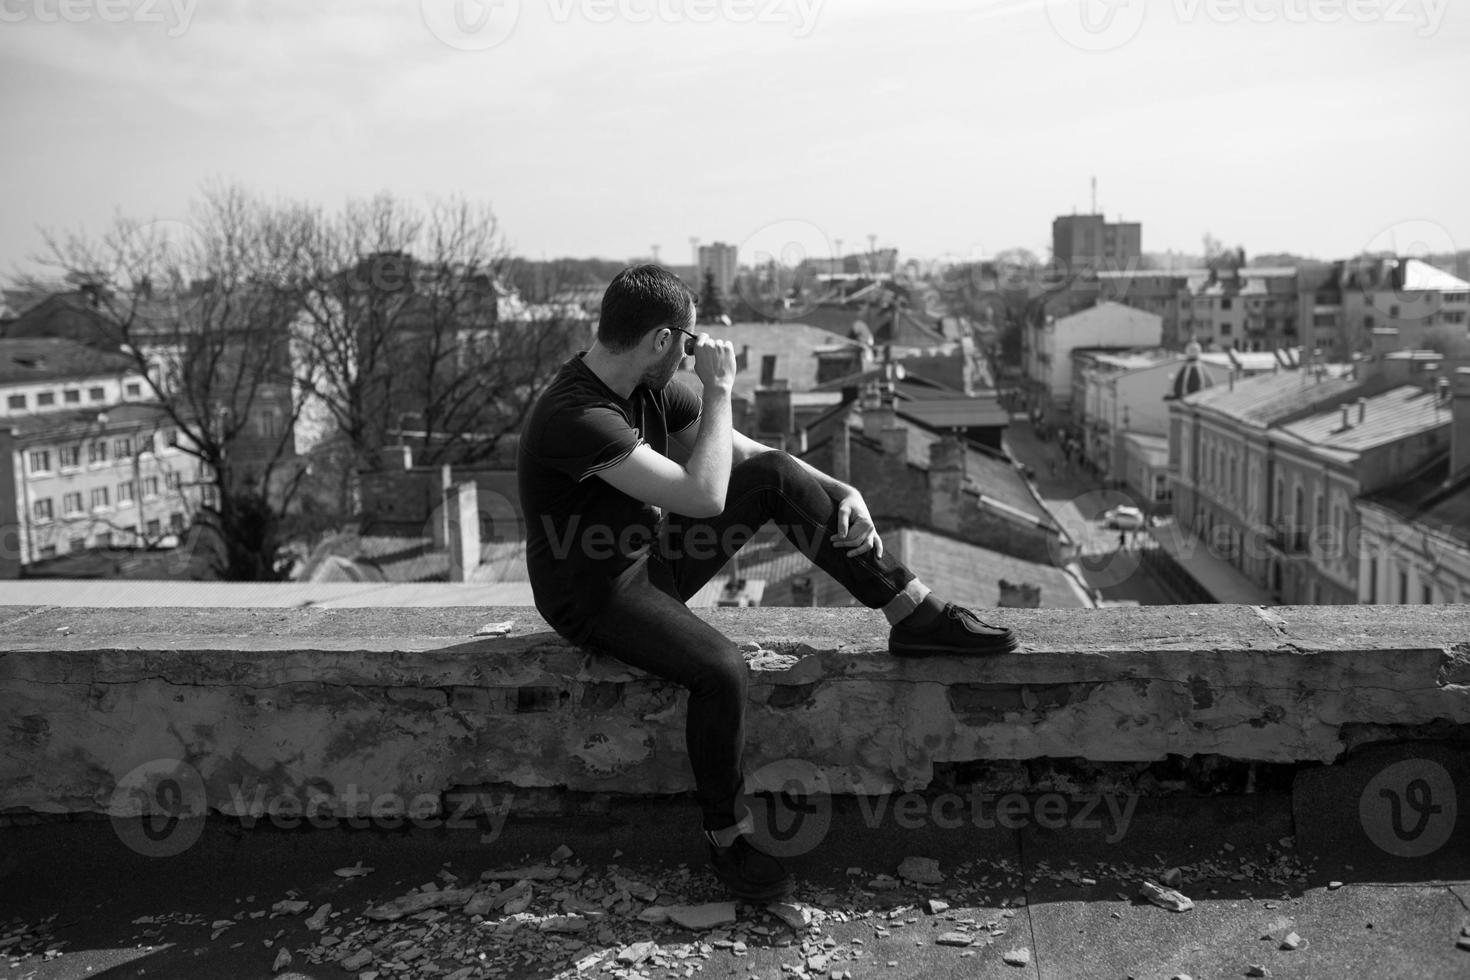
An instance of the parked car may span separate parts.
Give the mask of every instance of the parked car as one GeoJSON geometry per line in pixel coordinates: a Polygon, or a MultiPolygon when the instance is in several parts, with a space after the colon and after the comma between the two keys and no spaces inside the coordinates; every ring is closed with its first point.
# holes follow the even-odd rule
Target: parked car
{"type": "Polygon", "coordinates": [[[1103,518],[1107,528],[1122,530],[1139,530],[1146,526],[1146,520],[1140,508],[1124,505],[1113,508],[1104,513],[1103,518]]]}

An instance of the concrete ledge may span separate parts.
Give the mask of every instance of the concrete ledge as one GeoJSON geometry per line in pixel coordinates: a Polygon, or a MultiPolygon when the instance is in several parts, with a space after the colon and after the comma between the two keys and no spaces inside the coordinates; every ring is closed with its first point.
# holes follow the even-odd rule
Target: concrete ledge
{"type": "MultiPolygon", "coordinates": [[[[242,816],[264,798],[418,797],[464,786],[560,787],[581,791],[663,795],[692,788],[683,746],[683,692],[648,675],[565,644],[528,608],[322,610],[0,608],[0,811],[105,812],[125,774],[156,759],[183,760],[198,771],[209,807],[242,816]],[[517,625],[508,638],[474,638],[480,624],[510,618],[517,625]]],[[[1353,743],[1420,726],[1470,727],[1470,607],[1198,607],[988,612],[1021,634],[1024,652],[997,658],[898,660],[885,653],[886,626],[878,614],[860,609],[748,609],[711,611],[706,618],[744,646],[752,670],[747,765],[759,788],[778,788],[785,775],[811,765],[832,793],[875,793],[926,787],[937,763],[1048,757],[1131,762],[1204,754],[1271,762],[1333,762],[1353,743]]]]}

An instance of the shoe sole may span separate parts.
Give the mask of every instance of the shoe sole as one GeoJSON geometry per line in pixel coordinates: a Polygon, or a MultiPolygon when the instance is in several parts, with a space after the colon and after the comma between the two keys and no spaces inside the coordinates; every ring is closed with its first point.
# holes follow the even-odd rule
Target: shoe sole
{"type": "Polygon", "coordinates": [[[959,647],[911,644],[890,644],[889,652],[896,656],[907,657],[989,655],[1011,653],[1019,651],[1019,643],[1012,637],[1003,641],[959,647]]]}

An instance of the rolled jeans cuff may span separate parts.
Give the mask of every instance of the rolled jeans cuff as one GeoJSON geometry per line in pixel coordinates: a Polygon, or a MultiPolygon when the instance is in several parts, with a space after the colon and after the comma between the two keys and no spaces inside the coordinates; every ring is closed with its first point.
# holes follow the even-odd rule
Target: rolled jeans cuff
{"type": "Polygon", "coordinates": [[[916,610],[932,590],[918,579],[915,578],[908,582],[903,591],[881,609],[890,625],[896,625],[916,610]]]}
{"type": "Polygon", "coordinates": [[[721,848],[729,848],[739,836],[753,833],[755,828],[753,818],[747,808],[739,820],[732,826],[718,830],[704,830],[705,838],[712,844],[721,848]]]}

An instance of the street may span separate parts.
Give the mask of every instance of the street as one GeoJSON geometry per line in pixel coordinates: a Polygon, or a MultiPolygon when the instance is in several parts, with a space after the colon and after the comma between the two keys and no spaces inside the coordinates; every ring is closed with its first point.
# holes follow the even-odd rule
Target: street
{"type": "Polygon", "coordinates": [[[1141,559],[1140,549],[1153,546],[1147,530],[1126,533],[1126,541],[1118,530],[1107,528],[1100,515],[1117,505],[1139,505],[1128,491],[1104,488],[1097,480],[1066,460],[1059,445],[1041,441],[1036,435],[1029,419],[1023,414],[1014,414],[1006,432],[1005,443],[1016,462],[1031,469],[1033,482],[1048,509],[1079,546],[1077,563],[1087,584],[1109,602],[1134,602],[1141,605],[1170,605],[1179,602],[1141,559]]]}

